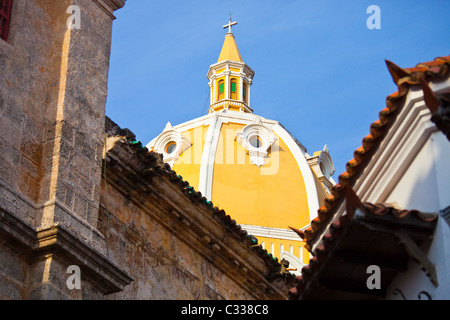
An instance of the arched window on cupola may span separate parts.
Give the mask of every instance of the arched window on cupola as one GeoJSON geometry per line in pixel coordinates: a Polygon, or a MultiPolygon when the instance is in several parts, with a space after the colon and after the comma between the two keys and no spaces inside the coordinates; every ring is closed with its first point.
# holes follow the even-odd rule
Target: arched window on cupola
{"type": "Polygon", "coordinates": [[[221,100],[224,99],[225,91],[225,84],[224,80],[220,80],[218,83],[218,89],[217,100],[221,100]]]}
{"type": "Polygon", "coordinates": [[[237,80],[234,78],[233,77],[230,81],[230,99],[235,100],[239,99],[238,98],[237,95],[237,80]]]}
{"type": "Polygon", "coordinates": [[[242,93],[243,102],[247,104],[248,104],[248,87],[247,83],[244,82],[243,84],[242,93]]]}

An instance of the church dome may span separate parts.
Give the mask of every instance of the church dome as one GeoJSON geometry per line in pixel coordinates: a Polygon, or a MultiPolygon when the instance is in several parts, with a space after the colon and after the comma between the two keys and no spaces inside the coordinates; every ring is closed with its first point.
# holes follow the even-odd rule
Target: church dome
{"type": "Polygon", "coordinates": [[[257,237],[261,245],[280,260],[284,259],[290,262],[290,268],[297,269],[297,274],[309,258],[307,251],[303,248],[304,244],[296,233],[289,229],[289,226],[303,226],[307,228],[311,220],[317,216],[317,212],[328,192],[329,188],[334,182],[331,177],[334,167],[327,147],[311,156],[307,152],[306,148],[285,129],[278,121],[267,119],[254,113],[250,105],[250,89],[255,72],[243,61],[230,27],[234,24],[230,21],[225,27],[229,29],[217,62],[210,66],[207,76],[211,92],[210,97],[210,106],[207,115],[173,126],[169,122],[162,133],[147,145],[148,149],[163,154],[164,161],[170,164],[173,169],[216,206],[224,210],[239,224],[251,234],[257,237]]]}

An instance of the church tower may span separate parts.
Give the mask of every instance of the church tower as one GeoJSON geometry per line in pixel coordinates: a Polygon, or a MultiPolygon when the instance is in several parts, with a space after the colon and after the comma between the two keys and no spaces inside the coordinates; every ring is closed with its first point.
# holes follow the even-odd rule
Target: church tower
{"type": "Polygon", "coordinates": [[[251,113],[250,102],[250,88],[254,74],[254,71],[243,61],[235,40],[235,38],[231,30],[231,26],[238,23],[230,21],[224,28],[228,27],[229,30],[225,37],[225,40],[217,63],[210,66],[207,77],[210,81],[209,86],[211,90],[210,97],[210,104],[209,113],[216,112],[225,109],[251,113]]]}
{"type": "Polygon", "coordinates": [[[284,259],[290,262],[290,268],[297,269],[297,274],[309,260],[308,252],[303,248],[304,244],[295,232],[289,229],[290,226],[301,226],[308,229],[310,221],[316,217],[318,211],[334,182],[332,178],[334,167],[327,147],[311,156],[303,145],[296,139],[277,121],[264,118],[254,114],[250,99],[250,90],[255,72],[244,62],[231,29],[237,22],[230,22],[223,27],[228,29],[218,60],[210,66],[207,74],[210,90],[210,105],[207,115],[173,126],[169,122],[161,134],[155,138],[147,145],[147,149],[163,154],[164,160],[196,190],[201,192],[212,203],[225,211],[250,234],[254,235],[265,249],[280,261],[284,259]]]}

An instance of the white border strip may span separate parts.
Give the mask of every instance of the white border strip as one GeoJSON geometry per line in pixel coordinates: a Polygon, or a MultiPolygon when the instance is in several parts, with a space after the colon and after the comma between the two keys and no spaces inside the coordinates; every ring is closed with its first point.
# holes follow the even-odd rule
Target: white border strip
{"type": "Polygon", "coordinates": [[[309,213],[309,219],[310,221],[316,218],[318,214],[319,204],[318,196],[316,186],[313,175],[312,171],[308,164],[302,149],[298,146],[294,139],[288,131],[280,125],[276,124],[273,128],[273,130],[283,141],[287,146],[293,155],[296,161],[303,176],[304,181],[306,190],[308,203],[309,213]]]}
{"type": "Polygon", "coordinates": [[[205,198],[211,201],[212,197],[212,189],[214,166],[215,158],[222,125],[222,119],[218,116],[214,116],[211,120],[208,130],[204,146],[203,151],[200,168],[199,181],[199,190],[205,198]]]}

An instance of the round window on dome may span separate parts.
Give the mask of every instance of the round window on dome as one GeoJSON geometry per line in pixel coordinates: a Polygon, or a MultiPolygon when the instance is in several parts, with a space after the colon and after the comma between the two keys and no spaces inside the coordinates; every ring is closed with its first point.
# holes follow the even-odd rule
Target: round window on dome
{"type": "Polygon", "coordinates": [[[324,164],[321,162],[320,161],[319,165],[322,172],[323,173],[327,172],[326,171],[326,168],[324,164]]]}
{"type": "Polygon", "coordinates": [[[251,146],[255,148],[259,148],[262,147],[263,144],[260,136],[256,135],[254,135],[248,138],[250,139],[248,140],[251,146]]]}
{"type": "Polygon", "coordinates": [[[172,154],[175,150],[177,146],[176,142],[172,141],[168,143],[165,148],[165,152],[168,154],[172,154]]]}

